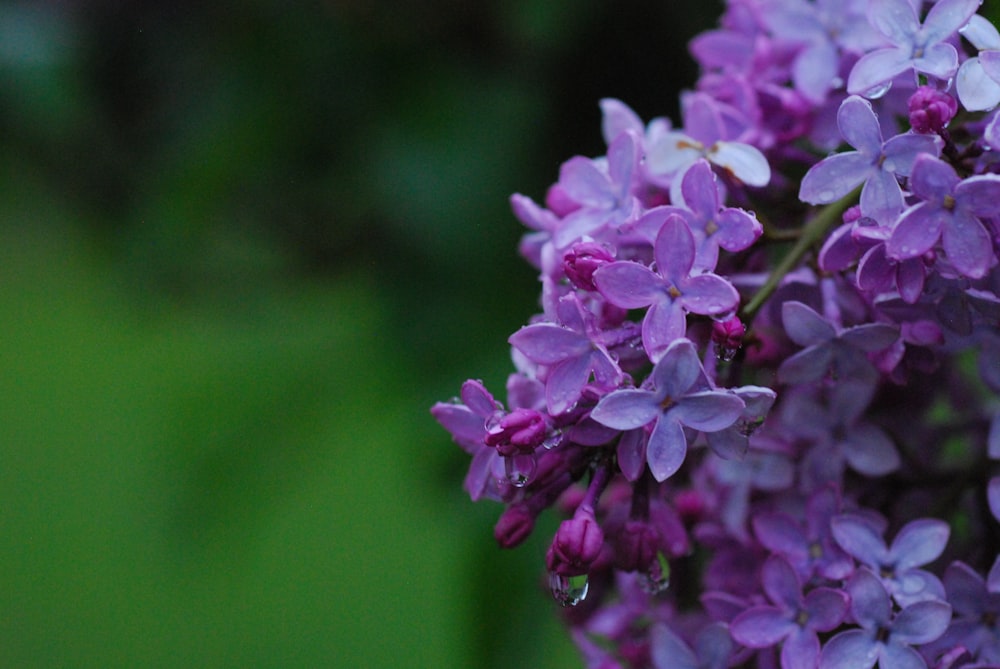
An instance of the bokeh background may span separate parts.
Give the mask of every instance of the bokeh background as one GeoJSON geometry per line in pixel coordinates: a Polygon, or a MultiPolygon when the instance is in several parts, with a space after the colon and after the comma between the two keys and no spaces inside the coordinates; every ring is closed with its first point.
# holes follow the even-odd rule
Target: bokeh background
{"type": "Polygon", "coordinates": [[[454,396],[469,376],[500,390],[511,368],[506,338],[536,310],[535,273],[515,255],[521,230],[506,201],[515,190],[540,199],[566,157],[603,153],[598,99],[623,98],[643,116],[677,115],[677,92],[696,78],[685,43],[719,15],[718,1],[511,0],[506,2],[337,0],[325,2],[0,1],[0,667],[572,667],[580,664],[541,580],[546,531],[518,551],[501,553],[491,538],[498,505],[470,503],[460,486],[467,459],[427,413],[433,402],[454,396]]]}

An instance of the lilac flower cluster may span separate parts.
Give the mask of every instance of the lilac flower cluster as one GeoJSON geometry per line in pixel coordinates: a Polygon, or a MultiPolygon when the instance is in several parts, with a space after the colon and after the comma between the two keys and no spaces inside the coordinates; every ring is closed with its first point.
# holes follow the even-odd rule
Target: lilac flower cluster
{"type": "Polygon", "coordinates": [[[754,667],[868,669],[1000,667],[1000,296],[1000,112],[1000,33],[980,12],[980,0],[729,0],[719,26],[690,43],[702,75],[681,100],[681,125],[660,117],[645,123],[621,100],[601,100],[606,154],[568,159],[541,203],[519,194],[511,198],[514,214],[528,229],[519,251],[540,274],[542,311],[509,337],[514,367],[503,404],[478,380],[467,380],[456,400],[436,404],[431,412],[473,460],[464,484],[472,499],[490,498],[505,505],[494,531],[501,548],[521,544],[550,507],[563,518],[545,556],[550,585],[588,668],[754,667]]]}

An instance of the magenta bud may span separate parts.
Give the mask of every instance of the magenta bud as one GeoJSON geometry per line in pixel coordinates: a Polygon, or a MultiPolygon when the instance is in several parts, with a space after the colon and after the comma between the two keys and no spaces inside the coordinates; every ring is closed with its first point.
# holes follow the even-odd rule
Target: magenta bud
{"type": "Polygon", "coordinates": [[[599,556],[604,544],[604,535],[592,512],[578,511],[573,518],[562,522],[546,555],[546,561],[549,572],[563,576],[574,576],[586,574],[593,563],[599,556]]]}
{"type": "Polygon", "coordinates": [[[713,322],[711,336],[711,340],[715,344],[719,357],[725,361],[732,360],[736,353],[741,348],[746,329],[742,322],[736,315],[727,320],[713,322]]]}
{"type": "Polygon", "coordinates": [[[909,99],[908,104],[910,125],[915,133],[939,133],[944,129],[957,112],[959,104],[955,98],[944,92],[928,86],[920,86],[909,99]]]}
{"type": "Polygon", "coordinates": [[[505,509],[494,527],[494,536],[501,548],[510,549],[522,543],[533,531],[535,523],[535,517],[525,504],[514,504],[505,509]]]}
{"type": "Polygon", "coordinates": [[[537,447],[543,443],[546,437],[547,427],[544,416],[538,411],[532,409],[518,408],[506,414],[499,414],[486,423],[487,434],[484,440],[487,445],[495,448],[500,455],[507,457],[517,454],[529,454],[534,452],[537,447]]]}
{"type": "Polygon", "coordinates": [[[615,261],[614,255],[604,246],[595,242],[581,242],[574,245],[563,257],[563,265],[566,276],[575,287],[594,292],[597,288],[593,282],[593,273],[601,267],[615,261]]]}

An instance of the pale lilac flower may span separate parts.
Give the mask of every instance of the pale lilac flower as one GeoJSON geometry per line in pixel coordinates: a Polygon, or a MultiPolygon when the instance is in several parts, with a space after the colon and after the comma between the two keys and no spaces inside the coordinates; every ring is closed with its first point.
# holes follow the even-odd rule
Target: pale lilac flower
{"type": "Polygon", "coordinates": [[[852,617],[859,627],[840,632],[827,642],[822,651],[819,664],[820,669],[870,669],[878,663],[880,669],[926,669],[926,663],[914,647],[934,641],[945,632],[951,617],[951,607],[943,601],[922,601],[911,604],[894,614],[889,596],[879,579],[865,568],[860,568],[848,582],[846,588],[851,598],[850,608],[852,617]]]}
{"type": "Polygon", "coordinates": [[[670,215],[664,223],[656,239],[654,250],[656,265],[655,271],[637,262],[619,261],[604,266],[594,272],[593,279],[599,291],[610,303],[625,309],[648,308],[642,324],[642,336],[643,344],[651,360],[657,361],[671,343],[686,335],[686,314],[720,315],[735,310],[740,296],[728,281],[712,273],[692,273],[695,260],[695,239],[686,222],[678,215],[670,215]]]}
{"type": "Polygon", "coordinates": [[[860,94],[870,98],[879,97],[885,93],[892,80],[898,75],[911,70],[946,81],[953,77],[959,66],[957,50],[947,40],[966,24],[976,11],[982,0],[939,0],[930,10],[922,24],[913,4],[908,0],[872,0],[869,11],[869,21],[893,45],[867,53],[855,64],[848,79],[847,90],[849,94],[860,94]]]}
{"type": "Polygon", "coordinates": [[[945,570],[943,580],[948,602],[953,606],[954,617],[946,634],[934,645],[946,648],[960,646],[968,650],[978,662],[1000,665],[1000,558],[994,564],[986,580],[969,566],[961,562],[954,562],[945,570]]]}
{"type": "Polygon", "coordinates": [[[974,15],[961,31],[962,35],[967,39],[979,50],[978,55],[963,62],[956,76],[956,89],[963,106],[970,111],[981,111],[991,109],[1000,104],[1000,33],[995,26],[982,16],[974,15]]]}
{"type": "Polygon", "coordinates": [[[685,96],[683,105],[684,131],[671,131],[666,133],[648,148],[647,163],[650,174],[668,176],[682,174],[700,158],[705,158],[710,162],[729,171],[733,176],[749,186],[764,187],[770,180],[771,172],[767,159],[760,150],[748,144],[730,140],[725,128],[724,111],[719,103],[706,94],[695,93],[685,96]]]}
{"type": "Polygon", "coordinates": [[[684,461],[687,450],[687,438],[684,431],[685,427],[704,432],[714,432],[729,427],[738,419],[745,406],[744,402],[734,394],[713,388],[708,381],[694,345],[688,339],[679,339],[668,346],[651,373],[653,389],[625,389],[612,392],[601,399],[591,413],[591,417],[598,422],[618,430],[632,430],[654,423],[646,448],[646,459],[652,473],[658,481],[663,481],[675,473],[684,461]]]}
{"type": "Polygon", "coordinates": [[[940,239],[949,262],[962,274],[971,278],[982,278],[996,261],[992,238],[981,219],[1000,215],[1000,175],[987,174],[961,179],[949,164],[930,155],[920,155],[914,164],[910,181],[911,191],[923,201],[907,209],[900,218],[886,244],[886,250],[889,257],[899,260],[917,257],[932,249],[940,239]]]}
{"type": "Polygon", "coordinates": [[[829,204],[843,197],[863,183],[860,202],[862,214],[886,222],[903,209],[904,201],[896,175],[909,176],[917,156],[924,154],[939,155],[942,143],[939,137],[910,133],[899,135],[884,142],[878,120],[869,102],[858,96],[851,96],[842,103],[838,112],[838,125],[843,138],[857,150],[831,155],[813,166],[802,179],[799,195],[800,199],[811,204],[829,204]]]}
{"type": "Polygon", "coordinates": [[[724,625],[717,623],[709,624],[698,634],[693,647],[684,642],[676,633],[664,624],[656,623],[650,630],[650,652],[654,669],[725,669],[729,666],[733,645],[729,632],[724,625]]]}

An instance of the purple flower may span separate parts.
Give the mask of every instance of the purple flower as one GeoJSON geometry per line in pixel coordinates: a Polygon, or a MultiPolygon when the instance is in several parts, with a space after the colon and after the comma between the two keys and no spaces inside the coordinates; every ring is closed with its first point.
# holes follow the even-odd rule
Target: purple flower
{"type": "Polygon", "coordinates": [[[795,300],[782,304],[782,320],[789,339],[806,348],[784,360],[778,370],[778,377],[781,382],[795,384],[816,381],[831,373],[834,379],[849,379],[861,382],[869,379],[873,370],[864,353],[883,349],[891,345],[898,337],[898,328],[886,324],[870,323],[839,330],[808,306],[795,300]]]}
{"type": "Polygon", "coordinates": [[[921,155],[914,164],[910,183],[911,191],[923,201],[906,210],[900,218],[886,244],[887,255],[897,260],[903,260],[920,256],[933,248],[940,239],[949,262],[961,273],[969,278],[982,278],[995,262],[992,238],[981,219],[1000,215],[1000,175],[978,175],[962,180],[950,165],[932,156],[921,155]]]}
{"type": "Polygon", "coordinates": [[[583,389],[592,375],[598,384],[607,389],[615,387],[621,379],[622,373],[604,345],[600,341],[600,332],[592,324],[592,320],[575,295],[568,295],[559,302],[559,314],[562,324],[550,323],[541,323],[525,326],[509,337],[509,343],[521,352],[528,360],[548,367],[545,378],[545,396],[549,412],[554,416],[567,412],[579,399],[583,389]]]}
{"type": "Polygon", "coordinates": [[[920,519],[909,522],[899,530],[891,546],[887,547],[879,532],[869,522],[856,516],[848,514],[832,518],[831,525],[834,538],[844,550],[877,574],[894,599],[902,606],[919,601],[944,599],[944,589],[940,582],[933,574],[918,568],[937,559],[945,548],[949,535],[949,526],[945,522],[934,519],[920,519]]]}
{"type": "Polygon", "coordinates": [[[820,643],[817,633],[832,630],[842,622],[848,610],[848,597],[843,591],[819,586],[803,596],[801,583],[794,569],[781,557],[771,555],[761,569],[761,582],[764,592],[772,604],[755,606],[738,615],[731,623],[730,630],[734,640],[750,648],[768,648],[781,643],[781,669],[812,669],[817,665],[820,652],[820,643]]]}
{"type": "Polygon", "coordinates": [[[754,532],[761,544],[774,553],[784,556],[795,569],[801,579],[808,580],[817,575],[833,580],[845,579],[853,570],[853,560],[835,543],[829,521],[840,512],[840,499],[834,487],[824,486],[812,494],[806,504],[804,522],[799,522],[787,514],[778,512],[756,514],[752,520],[754,532]]]}
{"type": "Polygon", "coordinates": [[[986,580],[963,562],[954,562],[945,570],[943,581],[948,601],[953,606],[954,616],[951,627],[935,645],[945,648],[960,646],[968,650],[978,662],[1000,665],[1000,560],[996,560],[986,580]]]}
{"type": "Polygon", "coordinates": [[[821,652],[819,669],[869,669],[878,663],[881,669],[926,669],[926,662],[913,647],[934,641],[946,631],[951,615],[951,607],[943,601],[923,601],[908,605],[894,615],[888,593],[877,577],[865,568],[860,568],[848,582],[846,588],[851,600],[850,608],[853,619],[860,627],[841,632],[828,641],[821,652]]]}
{"type": "Polygon", "coordinates": [[[553,235],[553,242],[557,248],[562,249],[587,235],[593,235],[606,226],[615,227],[634,215],[639,204],[631,193],[633,173],[638,162],[637,139],[632,133],[626,132],[619,135],[609,146],[606,161],[597,161],[580,156],[572,158],[563,164],[560,171],[559,185],[565,194],[580,207],[563,218],[553,235]]]}
{"type": "Polygon", "coordinates": [[[841,135],[857,150],[835,154],[824,159],[812,167],[803,178],[799,194],[800,199],[811,204],[829,204],[843,197],[863,182],[860,202],[862,214],[883,222],[894,218],[905,203],[895,175],[909,176],[917,156],[927,153],[938,155],[942,143],[939,137],[909,133],[896,136],[884,143],[878,120],[869,102],[858,96],[850,96],[840,106],[837,118],[841,135]]]}
{"type": "Polygon", "coordinates": [[[892,45],[866,54],[856,63],[849,76],[846,90],[851,94],[861,94],[871,98],[882,96],[896,76],[910,69],[943,80],[951,79],[958,68],[958,56],[955,47],[945,41],[966,24],[981,4],[981,0],[940,0],[931,8],[922,24],[912,3],[908,0],[872,0],[869,13],[871,23],[892,45]]]}
{"type": "Polygon", "coordinates": [[[690,312],[707,315],[718,315],[733,311],[739,302],[739,295],[728,281],[712,273],[692,274],[695,257],[695,240],[686,222],[679,215],[671,215],[664,223],[656,239],[654,250],[656,272],[641,264],[629,261],[614,262],[598,269],[593,276],[597,289],[611,304],[627,309],[649,308],[642,323],[642,336],[643,344],[651,360],[658,361],[669,344],[686,335],[686,314],[690,312]]]}
{"type": "Polygon", "coordinates": [[[657,481],[663,481],[675,473],[684,461],[687,449],[686,427],[704,432],[713,432],[727,428],[739,418],[745,406],[743,400],[729,392],[714,389],[708,381],[694,346],[688,339],[678,339],[667,348],[651,373],[654,389],[622,389],[606,395],[591,412],[591,417],[597,422],[619,430],[633,430],[654,423],[653,429],[646,446],[646,462],[657,481]]]}

